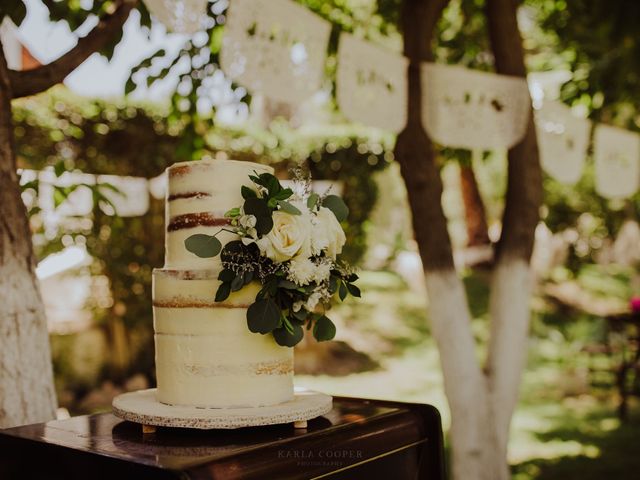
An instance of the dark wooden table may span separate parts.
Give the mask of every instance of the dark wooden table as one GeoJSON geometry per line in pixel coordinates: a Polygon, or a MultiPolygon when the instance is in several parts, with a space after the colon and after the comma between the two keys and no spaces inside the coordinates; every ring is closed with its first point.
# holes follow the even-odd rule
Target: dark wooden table
{"type": "Polygon", "coordinates": [[[441,424],[437,409],[427,405],[336,397],[331,413],[309,422],[307,429],[297,430],[291,425],[212,431],[160,428],[154,434],[142,434],[140,425],[125,422],[108,413],[74,417],[70,419],[0,430],[0,480],[35,479],[140,479],[308,479],[312,478],[343,479],[417,479],[440,480],[445,478],[441,424]]]}
{"type": "Polygon", "coordinates": [[[618,357],[614,364],[614,370],[616,378],[616,384],[620,398],[618,409],[619,418],[623,421],[628,420],[628,398],[633,395],[640,397],[640,312],[632,312],[627,314],[615,315],[606,317],[607,325],[606,340],[607,352],[611,358],[618,357]]]}

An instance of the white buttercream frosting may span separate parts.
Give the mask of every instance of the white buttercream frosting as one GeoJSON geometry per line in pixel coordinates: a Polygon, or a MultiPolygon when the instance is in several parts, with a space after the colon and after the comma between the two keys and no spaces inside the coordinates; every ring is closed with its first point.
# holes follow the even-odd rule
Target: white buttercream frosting
{"type": "MultiPolygon", "coordinates": [[[[252,173],[274,172],[270,167],[248,162],[214,160],[178,163],[168,168],[169,183],[166,213],[167,224],[165,267],[153,272],[154,321],[156,354],[156,369],[159,401],[170,404],[217,408],[250,407],[275,404],[287,401],[293,397],[293,349],[277,345],[272,336],[250,333],[246,320],[246,309],[255,299],[260,284],[248,285],[219,304],[213,300],[220,283],[217,279],[221,266],[219,257],[203,259],[186,250],[184,240],[195,233],[215,234],[224,226],[211,224],[223,220],[224,211],[242,205],[241,186],[252,184],[248,177],[252,173]]],[[[234,239],[234,234],[223,232],[217,236],[223,244],[234,239]]]]}

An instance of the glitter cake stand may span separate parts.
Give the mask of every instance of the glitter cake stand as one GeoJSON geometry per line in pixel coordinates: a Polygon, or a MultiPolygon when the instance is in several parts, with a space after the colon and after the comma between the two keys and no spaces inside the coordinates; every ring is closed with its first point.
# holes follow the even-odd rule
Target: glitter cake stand
{"type": "Polygon", "coordinates": [[[156,389],[148,389],[119,395],[113,401],[112,406],[114,415],[125,420],[141,424],[143,433],[154,433],[157,426],[202,429],[232,429],[246,427],[291,423],[297,428],[307,428],[307,421],[327,413],[332,409],[332,396],[303,389],[296,389],[292,400],[280,404],[260,407],[230,408],[204,408],[168,405],[158,402],[156,398],[156,389]]]}

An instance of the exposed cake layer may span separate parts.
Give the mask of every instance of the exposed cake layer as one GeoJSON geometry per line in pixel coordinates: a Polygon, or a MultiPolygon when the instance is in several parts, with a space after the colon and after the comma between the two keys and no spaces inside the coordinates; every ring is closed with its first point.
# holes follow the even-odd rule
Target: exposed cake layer
{"type": "MultiPolygon", "coordinates": [[[[216,259],[202,259],[187,251],[184,246],[184,240],[193,234],[200,233],[212,235],[228,224],[223,214],[230,209],[242,205],[241,186],[254,186],[248,176],[254,173],[273,173],[273,168],[255,163],[226,160],[212,160],[177,163],[168,168],[168,191],[166,205],[166,247],[165,266],[176,268],[209,268],[216,259]]],[[[222,232],[218,238],[224,243],[233,239],[233,235],[222,232]]]]}
{"type": "Polygon", "coordinates": [[[221,282],[217,279],[220,269],[188,270],[162,269],[153,269],[153,305],[159,307],[187,308],[192,307],[215,307],[219,308],[240,307],[247,307],[254,302],[260,286],[257,282],[246,285],[240,291],[232,292],[224,302],[215,302],[215,295],[221,282]]]}
{"type": "Polygon", "coordinates": [[[246,308],[218,308],[212,307],[190,308],[176,308],[154,307],[154,320],[156,351],[156,371],[158,387],[158,401],[170,404],[218,408],[249,407],[277,404],[289,400],[293,394],[293,349],[278,346],[270,335],[252,334],[246,326],[246,308]]]}

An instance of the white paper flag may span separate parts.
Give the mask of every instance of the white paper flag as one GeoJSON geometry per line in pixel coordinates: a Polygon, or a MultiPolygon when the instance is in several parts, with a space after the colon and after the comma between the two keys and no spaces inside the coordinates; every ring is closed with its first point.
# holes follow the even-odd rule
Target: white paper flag
{"type": "Polygon", "coordinates": [[[577,117],[572,114],[570,107],[556,101],[545,101],[540,109],[534,111],[541,165],[548,174],[561,182],[568,184],[574,184],[579,180],[582,174],[589,142],[591,124],[589,120],[577,117]]]}
{"type": "Polygon", "coordinates": [[[95,176],[79,172],[66,172],[57,178],[53,170],[47,169],[38,173],[39,183],[39,190],[38,194],[39,202],[39,206],[46,215],[53,215],[57,217],[78,216],[85,216],[90,214],[92,210],[93,198],[91,189],[85,185],[95,185],[95,176]],[[65,196],[60,192],[56,193],[56,187],[67,188],[73,189],[65,196]]]}
{"type": "Polygon", "coordinates": [[[101,175],[97,177],[97,184],[108,184],[118,189],[117,192],[111,188],[104,186],[99,191],[114,205],[115,213],[119,216],[126,217],[141,216],[145,214],[149,207],[149,190],[147,178],[137,177],[128,177],[112,175],[101,175]]]}
{"type": "Polygon", "coordinates": [[[208,0],[143,0],[152,16],[162,23],[170,32],[192,34],[204,28],[203,22],[206,17],[208,0]]]}
{"type": "Polygon", "coordinates": [[[598,125],[595,127],[594,140],[595,186],[597,193],[606,198],[625,198],[635,194],[640,185],[640,135],[626,130],[605,125],[598,125]]]}
{"type": "Polygon", "coordinates": [[[526,79],[471,70],[463,67],[425,63],[422,66],[423,105],[422,112],[424,126],[431,138],[437,143],[451,147],[488,150],[512,147],[523,138],[528,125],[531,102],[526,79]]]}
{"type": "Polygon", "coordinates": [[[337,82],[337,100],[340,108],[346,117],[350,120],[396,133],[402,130],[406,124],[407,114],[407,75],[408,59],[401,55],[389,51],[357,38],[344,32],[340,38],[338,53],[337,82]]]}
{"type": "Polygon", "coordinates": [[[301,103],[319,90],[322,81],[328,41],[331,28],[330,24],[304,7],[289,0],[233,0],[229,6],[220,59],[221,68],[231,78],[244,86],[251,91],[257,91],[272,99],[288,103],[301,103]]]}

